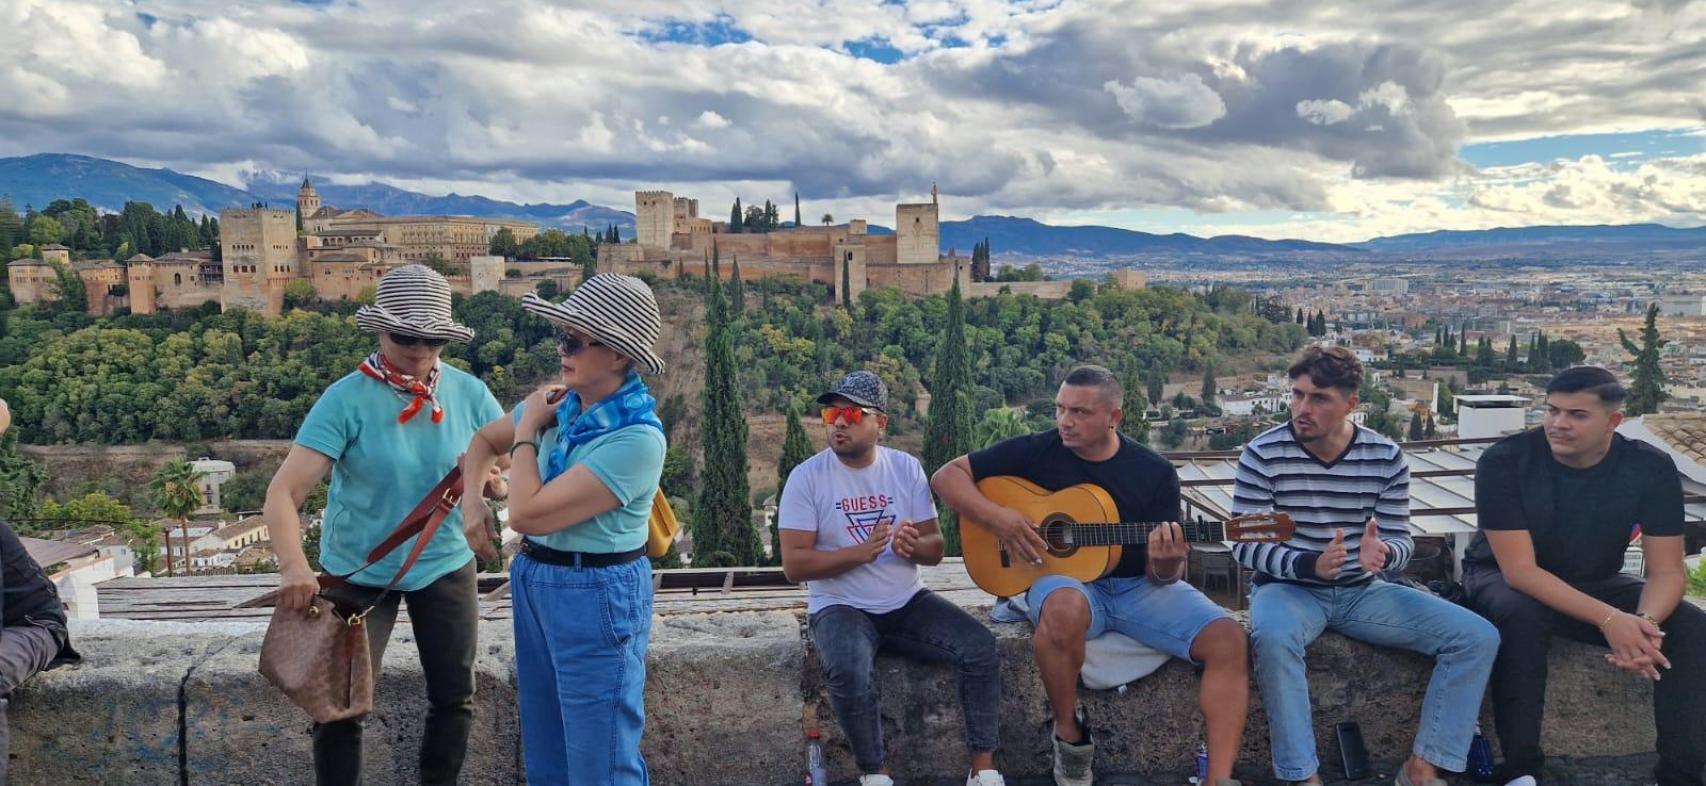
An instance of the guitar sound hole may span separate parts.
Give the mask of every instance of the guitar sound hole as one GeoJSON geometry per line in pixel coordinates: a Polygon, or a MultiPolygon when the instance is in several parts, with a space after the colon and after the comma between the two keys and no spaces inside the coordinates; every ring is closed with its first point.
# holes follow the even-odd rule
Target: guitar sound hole
{"type": "Polygon", "coordinates": [[[1070,556],[1078,549],[1078,545],[1074,541],[1073,536],[1075,535],[1071,520],[1051,519],[1042,524],[1040,533],[1046,544],[1051,556],[1058,557],[1070,556]]]}

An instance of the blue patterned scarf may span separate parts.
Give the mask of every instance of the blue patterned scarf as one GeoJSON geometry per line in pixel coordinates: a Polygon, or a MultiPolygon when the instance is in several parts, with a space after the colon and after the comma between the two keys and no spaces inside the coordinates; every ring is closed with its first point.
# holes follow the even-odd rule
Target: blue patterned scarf
{"type": "Polygon", "coordinates": [[[636,370],[630,371],[623,385],[615,392],[586,411],[582,411],[580,397],[571,389],[557,409],[557,438],[548,458],[546,483],[559,476],[568,469],[569,454],[578,446],[625,427],[636,425],[650,426],[664,432],[663,425],[656,414],[656,401],[636,370]]]}

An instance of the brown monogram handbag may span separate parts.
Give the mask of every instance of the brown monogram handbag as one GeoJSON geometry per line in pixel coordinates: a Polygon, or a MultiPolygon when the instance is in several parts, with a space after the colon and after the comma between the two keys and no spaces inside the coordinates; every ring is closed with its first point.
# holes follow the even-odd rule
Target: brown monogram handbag
{"type": "MultiPolygon", "coordinates": [[[[321,592],[307,609],[296,611],[275,608],[261,648],[259,671],[277,688],[308,713],[314,722],[320,724],[361,716],[372,710],[374,679],[365,620],[405,576],[460,499],[462,471],[459,465],[437,484],[387,539],[369,553],[367,563],[352,573],[339,576],[322,574],[318,578],[321,592]],[[363,608],[327,597],[327,590],[347,585],[348,578],[377,563],[410,538],[419,535],[405,562],[378,598],[363,608]]],[[[265,596],[255,605],[265,605],[265,596]]]]}

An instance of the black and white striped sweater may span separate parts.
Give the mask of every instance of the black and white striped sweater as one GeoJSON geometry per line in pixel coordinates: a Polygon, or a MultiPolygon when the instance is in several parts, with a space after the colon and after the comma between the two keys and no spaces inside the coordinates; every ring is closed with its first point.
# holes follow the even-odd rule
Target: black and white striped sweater
{"type": "Polygon", "coordinates": [[[1233,548],[1234,557],[1241,565],[1273,579],[1326,586],[1360,583],[1371,578],[1358,561],[1367,520],[1376,519],[1381,540],[1391,547],[1385,570],[1401,570],[1410,560],[1414,546],[1409,527],[1409,467],[1401,447],[1374,431],[1357,425],[1353,440],[1340,457],[1329,463],[1316,458],[1296,439],[1288,423],[1257,435],[1244,449],[1235,473],[1232,511],[1235,515],[1273,511],[1289,513],[1297,525],[1295,535],[1285,543],[1238,543],[1233,548]],[[1330,543],[1336,531],[1343,531],[1348,555],[1335,582],[1322,581],[1315,571],[1317,559],[1330,543]]]}

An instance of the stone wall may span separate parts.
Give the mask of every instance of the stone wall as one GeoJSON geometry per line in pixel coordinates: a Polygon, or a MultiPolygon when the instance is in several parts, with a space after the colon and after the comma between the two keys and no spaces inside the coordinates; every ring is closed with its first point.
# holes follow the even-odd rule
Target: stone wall
{"type": "MultiPolygon", "coordinates": [[[[308,719],[273,692],[256,671],[262,628],[256,623],[154,623],[103,621],[73,624],[73,637],[87,662],[40,675],[13,694],[11,709],[13,784],[311,784],[308,719]]],[[[654,781],[661,785],[777,786],[799,783],[803,762],[802,716],[810,703],[821,718],[832,777],[839,781],[854,776],[845,739],[836,728],[799,613],[778,611],[670,616],[658,619],[648,660],[647,731],[643,746],[654,781]]],[[[1397,760],[1409,749],[1430,667],[1426,658],[1380,650],[1330,634],[1310,649],[1310,676],[1320,750],[1331,752],[1330,729],[1339,720],[1356,720],[1375,758],[1397,760]]],[[[1082,693],[1099,738],[1098,771],[1184,775],[1202,734],[1195,674],[1176,661],[1126,690],[1082,693]]],[[[1648,685],[1606,667],[1595,649],[1560,641],[1552,653],[1546,736],[1550,754],[1575,757],[1622,755],[1650,751],[1654,734],[1648,685]]],[[[952,778],[964,771],[963,726],[952,670],[883,656],[877,666],[890,764],[903,781],[952,778]]],[[[464,784],[520,784],[513,644],[508,621],[482,622],[475,724],[464,784]]],[[[373,786],[415,783],[415,747],[425,706],[418,658],[408,627],[400,625],[385,658],[377,709],[367,726],[367,782],[373,786]]],[[[1002,649],[1004,686],[999,764],[1009,776],[1041,776],[1049,770],[1046,706],[1030,653],[1028,625],[994,625],[1002,649]]],[[[1253,773],[1267,773],[1267,721],[1256,699],[1242,757],[1253,773]]]]}

